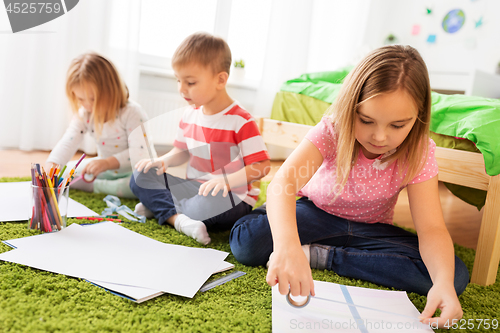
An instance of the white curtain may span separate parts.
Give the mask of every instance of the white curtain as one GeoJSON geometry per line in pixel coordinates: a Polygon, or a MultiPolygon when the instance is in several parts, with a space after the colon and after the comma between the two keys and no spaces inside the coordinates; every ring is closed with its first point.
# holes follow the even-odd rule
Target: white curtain
{"type": "MultiPolygon", "coordinates": [[[[64,15],[52,21],[24,32],[14,34],[3,32],[0,37],[0,147],[27,150],[49,150],[53,148],[64,132],[71,118],[71,112],[65,94],[65,80],[66,72],[71,60],[83,52],[96,51],[106,56],[115,63],[128,85],[132,98],[137,95],[139,75],[137,56],[140,10],[140,0],[119,1],[85,0],[78,3],[76,7],[64,15]]],[[[7,16],[0,16],[2,29],[6,25],[7,16]]],[[[92,152],[94,146],[86,144],[85,150],[92,152]]]]}
{"type": "Polygon", "coordinates": [[[307,72],[330,71],[335,70],[347,65],[353,65],[373,48],[366,41],[366,36],[368,32],[368,23],[372,0],[345,1],[341,0],[273,0],[272,4],[263,73],[257,94],[254,113],[259,116],[270,116],[274,98],[282,83],[307,72]]]}
{"type": "Polygon", "coordinates": [[[306,71],[307,65],[308,49],[310,37],[311,19],[311,15],[314,1],[304,0],[273,0],[271,11],[269,28],[263,72],[257,95],[253,113],[258,116],[269,116],[275,95],[284,81],[298,76],[306,71]]]}

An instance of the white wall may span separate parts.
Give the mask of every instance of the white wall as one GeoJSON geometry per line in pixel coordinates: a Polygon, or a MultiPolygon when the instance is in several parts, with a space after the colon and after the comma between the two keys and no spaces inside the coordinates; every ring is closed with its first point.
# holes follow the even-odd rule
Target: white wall
{"type": "Polygon", "coordinates": [[[480,69],[489,73],[494,73],[497,64],[500,60],[500,21],[497,16],[500,11],[500,1],[494,0],[437,0],[431,1],[387,0],[372,0],[371,9],[364,42],[372,48],[383,45],[384,39],[391,33],[395,35],[401,44],[407,44],[411,45],[419,50],[427,64],[429,71],[468,72],[474,69],[480,69]],[[465,13],[465,24],[460,30],[452,34],[445,32],[441,26],[443,18],[451,9],[462,9],[465,13]],[[421,25],[421,32],[417,35],[411,35],[412,27],[416,24],[421,25]],[[428,34],[436,34],[436,44],[426,43],[428,34]],[[482,17],[483,24],[477,28],[474,23],[482,17]],[[426,15],[426,7],[432,8],[432,15],[426,15]]]}
{"type": "Polygon", "coordinates": [[[371,0],[346,1],[338,0],[315,0],[314,3],[311,24],[311,31],[307,69],[308,72],[330,71],[338,69],[347,65],[353,65],[363,57],[370,49],[367,44],[364,37],[368,27],[367,25],[370,14],[371,0]]]}

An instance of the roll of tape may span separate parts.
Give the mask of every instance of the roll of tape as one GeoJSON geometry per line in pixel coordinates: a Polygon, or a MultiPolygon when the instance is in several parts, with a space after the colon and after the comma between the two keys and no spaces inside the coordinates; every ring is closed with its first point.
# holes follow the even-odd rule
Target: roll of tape
{"type": "Polygon", "coordinates": [[[85,174],[83,178],[84,181],[88,183],[90,183],[94,181],[95,180],[95,176],[94,178],[93,174],[85,174]]]}
{"type": "Polygon", "coordinates": [[[310,301],[310,295],[308,295],[304,301],[300,302],[298,302],[292,299],[291,296],[290,291],[286,296],[287,301],[291,306],[299,308],[305,307],[310,301]]]}

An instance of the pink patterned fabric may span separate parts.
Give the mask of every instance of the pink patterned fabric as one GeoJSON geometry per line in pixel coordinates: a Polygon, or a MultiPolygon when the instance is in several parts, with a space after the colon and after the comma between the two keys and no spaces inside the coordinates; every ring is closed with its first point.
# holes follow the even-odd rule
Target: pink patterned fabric
{"type": "MultiPolygon", "coordinates": [[[[325,117],[315,127],[310,130],[306,136],[320,151],[324,159],[322,165],[311,179],[297,195],[309,197],[317,207],[331,214],[353,221],[372,223],[378,222],[392,224],[394,209],[399,193],[404,187],[402,183],[404,175],[399,175],[395,160],[389,165],[380,162],[383,156],[379,156],[375,159],[369,159],[364,156],[361,148],[356,163],[351,171],[349,178],[342,192],[335,201],[336,177],[336,143],[334,139],[335,130],[330,119],[325,117]]],[[[429,138],[429,153],[425,164],[417,175],[409,184],[414,184],[426,181],[438,175],[438,168],[435,156],[435,142],[429,138]]]]}

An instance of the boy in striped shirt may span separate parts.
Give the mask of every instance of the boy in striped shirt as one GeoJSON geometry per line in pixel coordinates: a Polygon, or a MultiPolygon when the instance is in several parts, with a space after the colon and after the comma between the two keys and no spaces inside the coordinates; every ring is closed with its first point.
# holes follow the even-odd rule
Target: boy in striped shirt
{"type": "Polygon", "coordinates": [[[259,191],[251,188],[251,182],[258,180],[266,175],[270,168],[269,155],[253,117],[228,95],[226,89],[231,63],[231,51],[224,40],[205,33],[197,33],[186,38],[176,50],[172,59],[172,64],[178,83],[178,89],[181,95],[190,105],[185,111],[180,122],[177,136],[172,150],[156,160],[141,160],[135,165],[136,169],[130,183],[131,191],[142,201],[136,207],[136,212],[156,217],[160,225],[168,223],[180,231],[205,245],[211,242],[207,230],[229,230],[238,219],[251,211],[259,191]],[[180,165],[188,161],[186,180],[167,174],[168,167],[180,165]]]}

